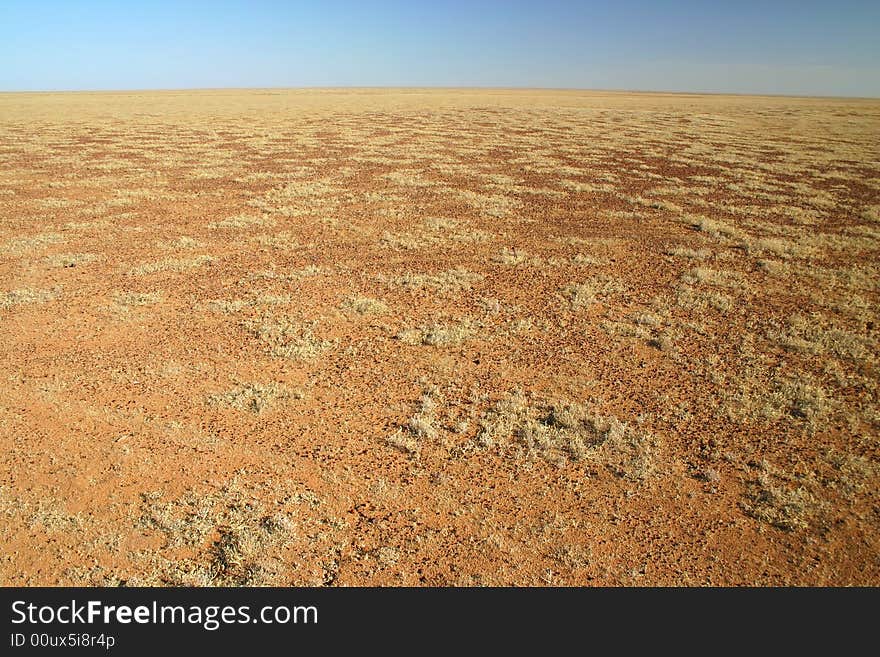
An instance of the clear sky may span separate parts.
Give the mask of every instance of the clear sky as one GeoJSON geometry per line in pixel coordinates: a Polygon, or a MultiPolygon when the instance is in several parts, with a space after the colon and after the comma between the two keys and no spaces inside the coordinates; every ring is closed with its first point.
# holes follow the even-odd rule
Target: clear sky
{"type": "Polygon", "coordinates": [[[152,1],[116,0],[0,0],[0,90],[123,89],[220,87],[385,86],[519,86],[831,95],[880,96],[880,0],[730,0],[613,0],[607,3],[590,0],[330,0],[310,2],[271,0],[152,1]]]}

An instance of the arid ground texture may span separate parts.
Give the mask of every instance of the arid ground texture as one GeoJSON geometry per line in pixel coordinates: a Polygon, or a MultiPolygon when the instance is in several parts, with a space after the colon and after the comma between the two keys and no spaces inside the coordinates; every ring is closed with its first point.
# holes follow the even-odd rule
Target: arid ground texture
{"type": "Polygon", "coordinates": [[[880,585],[880,414],[877,353],[880,340],[880,101],[559,91],[328,89],[0,95],[0,583],[7,585],[880,585]]]}

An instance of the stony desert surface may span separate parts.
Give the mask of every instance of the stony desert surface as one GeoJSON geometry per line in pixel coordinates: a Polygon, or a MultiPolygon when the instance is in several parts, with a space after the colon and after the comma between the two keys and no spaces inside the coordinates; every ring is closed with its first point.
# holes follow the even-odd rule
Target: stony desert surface
{"type": "Polygon", "coordinates": [[[880,101],[515,90],[324,89],[0,95],[0,583],[7,585],[527,585],[880,585],[880,406],[878,400],[880,205],[880,101]]]}

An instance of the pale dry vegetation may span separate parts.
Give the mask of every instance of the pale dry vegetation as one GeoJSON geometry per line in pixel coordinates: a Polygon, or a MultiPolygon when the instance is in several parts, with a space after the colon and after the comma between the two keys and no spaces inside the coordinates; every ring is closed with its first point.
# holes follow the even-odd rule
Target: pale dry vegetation
{"type": "Polygon", "coordinates": [[[130,307],[149,306],[160,302],[163,298],[160,292],[118,292],[113,295],[117,304],[124,307],[130,307]]]}
{"type": "MultiPolygon", "coordinates": [[[[202,495],[191,489],[179,498],[167,500],[161,491],[151,491],[141,495],[139,525],[148,531],[159,533],[163,537],[167,551],[180,556],[168,558],[145,553],[137,554],[144,570],[131,583],[138,585],[211,586],[263,586],[294,577],[289,559],[291,554],[302,549],[304,538],[303,515],[313,515],[322,502],[311,491],[291,492],[263,501],[252,486],[245,485],[236,478],[226,484],[202,495]]],[[[303,583],[319,584],[324,582],[306,579],[303,583]]]]}
{"type": "Polygon", "coordinates": [[[475,282],[482,280],[482,275],[463,268],[457,268],[433,274],[408,272],[400,276],[390,279],[383,276],[380,280],[387,281],[396,287],[401,287],[408,290],[421,290],[428,289],[444,294],[448,294],[470,289],[475,282]]]}
{"type": "Polygon", "coordinates": [[[403,330],[397,336],[403,343],[413,345],[439,346],[441,347],[458,345],[474,337],[479,329],[472,320],[467,319],[446,323],[437,323],[433,322],[427,325],[403,330]]]}
{"type": "Polygon", "coordinates": [[[212,395],[208,398],[210,403],[228,406],[234,409],[259,414],[274,403],[290,399],[302,399],[303,393],[298,390],[291,391],[278,384],[247,383],[238,385],[228,391],[212,395]]]}
{"type": "Polygon", "coordinates": [[[579,403],[533,404],[519,391],[515,391],[491,407],[480,420],[476,441],[482,448],[498,450],[517,459],[541,458],[563,468],[568,462],[606,468],[618,477],[639,480],[649,475],[656,466],[654,455],[656,442],[653,437],[635,429],[613,417],[599,416],[579,403]]]}
{"type": "Polygon", "coordinates": [[[165,258],[157,261],[145,263],[132,268],[128,270],[128,274],[139,275],[146,275],[163,272],[174,272],[179,273],[198,268],[213,262],[215,258],[212,256],[204,254],[190,258],[165,258]]]}
{"type": "Polygon", "coordinates": [[[56,289],[26,288],[21,288],[3,292],[0,296],[0,309],[6,309],[18,306],[36,304],[41,304],[56,299],[60,294],[60,290],[56,289]]]}
{"type": "Polygon", "coordinates": [[[336,343],[331,340],[323,340],[314,334],[315,322],[302,322],[283,316],[279,316],[272,313],[266,313],[259,317],[242,321],[242,327],[258,339],[272,355],[293,360],[314,360],[327,350],[333,347],[336,343]]]}
{"type": "Polygon", "coordinates": [[[352,297],[344,300],[341,305],[344,310],[348,310],[360,315],[379,314],[389,313],[389,306],[381,300],[369,297],[352,297]]]}
{"type": "Polygon", "coordinates": [[[880,106],[876,101],[501,90],[277,90],[0,95],[0,302],[4,370],[0,422],[5,480],[0,495],[0,584],[281,585],[499,585],[862,584],[880,583],[878,505],[880,478],[880,106]]]}

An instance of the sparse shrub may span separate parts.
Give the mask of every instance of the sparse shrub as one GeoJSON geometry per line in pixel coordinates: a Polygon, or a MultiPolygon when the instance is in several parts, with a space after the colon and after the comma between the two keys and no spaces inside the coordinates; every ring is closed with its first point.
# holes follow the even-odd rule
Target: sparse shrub
{"type": "Polygon", "coordinates": [[[516,391],[509,396],[498,401],[480,420],[476,443],[485,449],[492,448],[518,458],[538,457],[555,465],[564,466],[568,463],[592,462],[602,465],[616,476],[638,481],[649,475],[655,467],[655,440],[647,434],[639,432],[614,417],[598,415],[578,404],[569,402],[549,405],[531,405],[521,392],[516,391]]]}
{"type": "Polygon", "coordinates": [[[866,207],[861,211],[860,216],[863,219],[872,222],[880,222],[880,205],[874,205],[866,207]]]}
{"type": "Polygon", "coordinates": [[[0,293],[0,309],[7,309],[16,306],[44,303],[56,299],[60,294],[60,288],[47,289],[27,288],[22,288],[0,293]]]}
{"type": "Polygon", "coordinates": [[[352,297],[343,301],[341,308],[345,310],[349,310],[361,315],[374,314],[383,314],[389,312],[388,306],[382,301],[368,297],[352,297]]]}
{"type": "Polygon", "coordinates": [[[435,428],[438,391],[433,388],[428,388],[420,398],[418,408],[415,414],[411,417],[394,433],[385,439],[388,444],[414,457],[419,457],[425,441],[435,439],[437,435],[437,429],[435,428]]]}
{"type": "Polygon", "coordinates": [[[209,223],[207,227],[216,229],[227,228],[244,228],[257,226],[266,227],[274,226],[276,221],[265,215],[261,216],[247,215],[237,215],[215,222],[209,223]]]}
{"type": "Polygon", "coordinates": [[[209,396],[209,403],[225,405],[240,411],[245,411],[257,414],[262,412],[276,401],[281,401],[292,398],[299,399],[303,397],[303,393],[299,390],[288,390],[284,386],[273,383],[267,384],[252,383],[248,384],[241,384],[226,392],[209,396]]]}
{"type": "Polygon", "coordinates": [[[267,313],[258,318],[249,318],[242,321],[242,326],[262,341],[272,355],[295,360],[313,360],[329,349],[336,345],[335,341],[320,339],[313,334],[313,324],[302,323],[267,313]]]}
{"type": "Polygon", "coordinates": [[[748,484],[746,497],[742,505],[743,510],[751,517],[786,531],[802,530],[807,528],[813,515],[819,506],[816,498],[804,487],[791,487],[774,481],[769,473],[761,472],[756,479],[748,484]]]}
{"type": "Polygon", "coordinates": [[[81,265],[88,264],[97,260],[98,256],[88,253],[70,253],[66,254],[59,254],[47,257],[46,260],[47,264],[52,267],[71,268],[81,265]]]}
{"type": "Polygon", "coordinates": [[[431,346],[446,346],[457,345],[471,338],[475,331],[474,326],[468,319],[457,323],[449,324],[432,323],[422,327],[404,330],[398,334],[397,338],[407,344],[431,346]]]}
{"type": "Polygon", "coordinates": [[[443,293],[450,293],[470,289],[474,283],[482,280],[483,276],[463,268],[459,268],[433,274],[426,274],[408,273],[392,279],[382,279],[396,286],[411,290],[430,289],[443,293]]]}
{"type": "Polygon", "coordinates": [[[619,280],[598,276],[581,283],[571,283],[560,289],[560,293],[573,309],[584,308],[607,296],[619,293],[625,290],[624,286],[619,280]]]}
{"type": "Polygon", "coordinates": [[[121,306],[145,306],[152,305],[161,301],[163,296],[158,292],[151,293],[133,292],[118,292],[114,294],[114,300],[121,306]]]}
{"type": "Polygon", "coordinates": [[[669,248],[663,252],[667,255],[697,260],[703,260],[709,258],[711,255],[711,251],[707,249],[694,249],[686,247],[677,247],[673,248],[669,248]]]}
{"type": "Polygon", "coordinates": [[[527,259],[528,255],[525,251],[516,249],[506,248],[496,255],[492,257],[492,261],[507,265],[516,265],[524,263],[527,259]]]}
{"type": "Polygon", "coordinates": [[[190,258],[166,258],[155,262],[143,264],[130,269],[128,273],[136,275],[145,275],[154,273],[170,271],[173,272],[182,272],[200,267],[213,262],[215,258],[209,255],[201,255],[190,258]]]}
{"type": "Polygon", "coordinates": [[[743,231],[721,220],[711,218],[703,216],[684,216],[683,221],[714,238],[727,238],[741,240],[746,238],[747,234],[743,231]]]}

